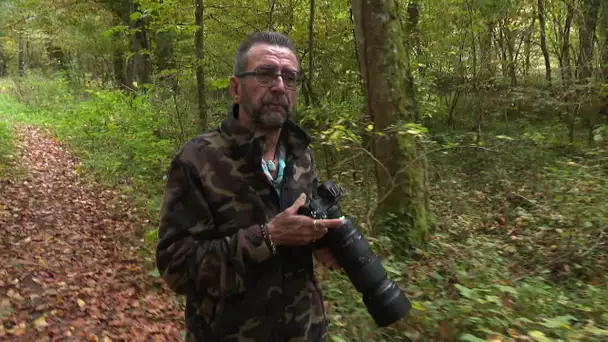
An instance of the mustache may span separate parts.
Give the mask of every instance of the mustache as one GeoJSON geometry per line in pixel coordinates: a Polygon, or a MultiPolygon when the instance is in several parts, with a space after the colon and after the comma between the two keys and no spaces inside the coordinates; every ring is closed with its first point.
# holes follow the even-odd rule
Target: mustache
{"type": "Polygon", "coordinates": [[[289,101],[286,96],[280,96],[282,97],[272,98],[267,98],[262,101],[263,104],[266,105],[271,104],[285,106],[289,105],[289,101]]]}

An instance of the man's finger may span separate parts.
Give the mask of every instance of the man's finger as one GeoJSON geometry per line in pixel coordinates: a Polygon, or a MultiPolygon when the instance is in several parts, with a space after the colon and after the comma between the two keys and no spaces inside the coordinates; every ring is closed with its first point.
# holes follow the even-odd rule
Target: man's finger
{"type": "Polygon", "coordinates": [[[302,193],[295,202],[291,206],[284,210],[285,213],[292,215],[297,213],[298,209],[306,203],[306,194],[304,193],[302,193]]]}
{"type": "Polygon", "coordinates": [[[341,219],[320,219],[322,220],[317,220],[316,223],[317,227],[322,226],[320,227],[331,228],[340,228],[344,223],[345,222],[341,219]]]}

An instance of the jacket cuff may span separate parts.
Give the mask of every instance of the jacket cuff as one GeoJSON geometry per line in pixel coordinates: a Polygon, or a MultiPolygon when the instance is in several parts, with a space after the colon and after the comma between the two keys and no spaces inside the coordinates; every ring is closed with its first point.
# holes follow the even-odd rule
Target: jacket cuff
{"type": "Polygon", "coordinates": [[[245,233],[249,241],[251,247],[250,251],[251,259],[256,262],[261,262],[266,260],[270,258],[273,254],[271,248],[265,240],[262,234],[262,227],[256,224],[246,229],[245,233]]]}

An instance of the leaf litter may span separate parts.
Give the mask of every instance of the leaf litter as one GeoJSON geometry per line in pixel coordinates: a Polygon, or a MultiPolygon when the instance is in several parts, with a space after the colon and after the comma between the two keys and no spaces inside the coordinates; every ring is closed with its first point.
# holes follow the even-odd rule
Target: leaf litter
{"type": "Polygon", "coordinates": [[[28,171],[18,178],[0,179],[0,336],[0,340],[17,341],[49,340],[54,341],[145,341],[180,340],[183,323],[183,313],[181,305],[170,290],[161,282],[155,281],[144,271],[138,254],[142,237],[137,234],[138,229],[145,226],[145,220],[129,213],[130,205],[125,203],[122,214],[111,206],[118,199],[125,201],[118,193],[81,178],[76,171],[79,161],[61,145],[37,129],[29,126],[15,126],[19,143],[18,150],[21,166],[28,171]]]}

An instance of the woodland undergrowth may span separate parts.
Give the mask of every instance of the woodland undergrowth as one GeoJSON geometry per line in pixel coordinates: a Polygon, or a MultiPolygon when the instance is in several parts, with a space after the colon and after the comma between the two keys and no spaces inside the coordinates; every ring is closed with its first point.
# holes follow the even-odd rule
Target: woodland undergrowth
{"type": "MultiPolygon", "coordinates": [[[[341,272],[321,272],[328,306],[331,341],[402,341],[406,337],[417,341],[448,340],[484,341],[529,340],[545,341],[572,340],[600,341],[608,338],[608,264],[608,156],[606,142],[600,136],[593,146],[564,143],[568,132],[562,124],[548,121],[530,123],[521,112],[519,121],[510,122],[512,135],[504,136],[489,129],[481,144],[473,145],[471,135],[465,132],[446,132],[440,143],[429,139],[427,152],[432,205],[437,224],[426,249],[404,252],[398,246],[399,237],[387,234],[369,238],[376,252],[381,255],[391,278],[402,285],[413,304],[412,317],[386,329],[376,329],[359,295],[341,272]]],[[[169,127],[177,127],[169,106],[158,105],[153,90],[144,96],[129,96],[110,90],[74,91],[66,81],[32,77],[18,82],[3,80],[0,87],[0,160],[0,175],[10,164],[12,141],[7,119],[34,124],[49,130],[60,140],[65,141],[83,162],[82,174],[90,175],[134,198],[150,223],[142,235],[142,261],[153,274],[152,258],[156,223],[166,165],[183,137],[193,135],[197,128],[190,121],[182,121],[181,136],[169,127]]],[[[364,226],[369,199],[366,189],[346,176],[340,176],[342,185],[350,192],[343,211],[364,226]]]]}

